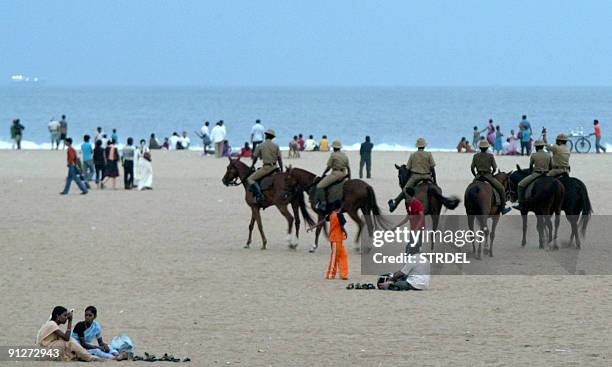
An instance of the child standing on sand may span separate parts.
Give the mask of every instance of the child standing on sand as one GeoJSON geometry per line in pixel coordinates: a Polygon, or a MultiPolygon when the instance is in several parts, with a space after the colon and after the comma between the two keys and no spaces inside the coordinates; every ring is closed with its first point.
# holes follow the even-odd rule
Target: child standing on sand
{"type": "Polygon", "coordinates": [[[338,270],[340,273],[340,277],[343,281],[348,279],[348,252],[342,242],[348,237],[344,227],[346,220],[340,210],[341,209],[336,209],[318,223],[308,229],[307,231],[311,231],[316,228],[325,224],[326,220],[330,222],[329,237],[331,247],[330,258],[326,275],[326,279],[334,279],[338,270]]]}

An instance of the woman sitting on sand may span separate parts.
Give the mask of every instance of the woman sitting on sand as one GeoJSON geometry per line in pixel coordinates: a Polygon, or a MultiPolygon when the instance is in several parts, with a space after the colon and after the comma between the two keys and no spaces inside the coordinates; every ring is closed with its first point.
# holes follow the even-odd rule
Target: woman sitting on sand
{"type": "Polygon", "coordinates": [[[460,152],[470,153],[474,151],[471,146],[468,142],[466,138],[467,137],[462,137],[460,141],[457,146],[457,152],[462,153],[460,152]]]}
{"type": "Polygon", "coordinates": [[[75,326],[71,337],[77,341],[89,353],[93,355],[104,359],[123,360],[127,358],[127,352],[120,353],[116,350],[111,348],[103,341],[101,333],[101,328],[98,322],[95,320],[97,316],[97,309],[93,306],[88,306],[85,310],[84,316],[86,320],[78,322],[75,326]],[[98,346],[93,345],[97,341],[98,346]]]}
{"type": "Polygon", "coordinates": [[[248,142],[245,142],[243,149],[242,147],[239,154],[239,158],[251,158],[252,156],[252,151],[250,147],[248,142]]]}
{"type": "Polygon", "coordinates": [[[49,348],[60,348],[60,353],[59,357],[64,361],[70,361],[76,359],[84,361],[100,361],[100,359],[87,352],[84,348],[71,337],[72,312],[69,313],[65,307],[57,306],[53,310],[50,318],[46,323],[41,326],[36,338],[36,345],[40,347],[49,348]],[[65,323],[68,321],[67,327],[65,331],[60,330],[60,325],[65,323]]]}

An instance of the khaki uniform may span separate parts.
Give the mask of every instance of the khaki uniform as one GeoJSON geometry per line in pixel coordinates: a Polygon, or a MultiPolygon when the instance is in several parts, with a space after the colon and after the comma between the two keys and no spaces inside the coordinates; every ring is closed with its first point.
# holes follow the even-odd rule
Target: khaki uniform
{"type": "Polygon", "coordinates": [[[570,173],[570,166],[569,162],[570,158],[570,152],[566,145],[558,145],[547,145],[547,149],[552,153],[552,169],[548,173],[549,177],[550,176],[556,177],[564,173],[570,173]]]}
{"type": "Polygon", "coordinates": [[[327,167],[332,169],[332,172],[325,176],[317,185],[317,189],[323,189],[331,185],[336,182],[341,180],[347,175],[347,171],[349,166],[349,160],[345,153],[341,151],[335,151],[331,153],[329,158],[327,162],[327,167]]]}
{"type": "Polygon", "coordinates": [[[551,167],[551,158],[550,154],[542,150],[540,150],[532,154],[530,158],[530,167],[532,167],[533,171],[532,173],[519,182],[518,186],[519,190],[519,197],[520,195],[520,190],[524,190],[529,184],[539,177],[548,173],[551,167]]]}
{"type": "Polygon", "coordinates": [[[435,167],[435,163],[432,155],[430,152],[422,151],[416,151],[410,155],[407,163],[407,167],[411,172],[410,177],[404,187],[404,191],[408,188],[413,187],[420,181],[424,179],[431,179],[431,170],[435,167]]]}
{"type": "Polygon", "coordinates": [[[273,171],[278,167],[278,158],[280,155],[280,150],[278,145],[273,142],[270,139],[266,139],[264,142],[258,145],[254,153],[254,157],[261,159],[264,165],[258,169],[252,174],[248,177],[247,181],[249,185],[253,184],[259,179],[267,175],[273,171]]]}
{"type": "Polygon", "coordinates": [[[483,152],[478,153],[474,154],[472,163],[471,167],[477,171],[477,178],[483,178],[491,184],[500,194],[503,202],[505,202],[505,189],[501,183],[491,174],[497,170],[497,166],[493,154],[483,152]]]}

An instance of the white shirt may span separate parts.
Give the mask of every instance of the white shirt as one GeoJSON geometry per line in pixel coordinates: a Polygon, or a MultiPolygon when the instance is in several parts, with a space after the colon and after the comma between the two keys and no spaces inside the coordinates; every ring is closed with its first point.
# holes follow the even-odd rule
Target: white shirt
{"type": "Polygon", "coordinates": [[[421,258],[418,253],[415,256],[415,262],[413,263],[406,262],[400,271],[407,276],[406,280],[409,284],[415,288],[420,290],[424,290],[429,287],[430,277],[430,264],[426,260],[421,258]]]}
{"type": "Polygon", "coordinates": [[[190,144],[190,138],[188,137],[182,137],[180,140],[181,144],[185,150],[186,149],[189,148],[190,144]]]}
{"type": "Polygon", "coordinates": [[[264,140],[264,133],[265,129],[263,125],[261,123],[257,123],[253,125],[251,133],[252,141],[253,142],[260,142],[264,140]]]}
{"type": "Polygon", "coordinates": [[[204,125],[203,125],[200,130],[203,137],[209,135],[209,130],[208,126],[204,125]]]}
{"type": "Polygon", "coordinates": [[[217,125],[212,129],[211,134],[211,139],[214,143],[218,143],[223,141],[224,139],[225,141],[225,133],[224,128],[218,125],[217,125]]]}
{"type": "Polygon", "coordinates": [[[51,133],[59,133],[60,127],[60,125],[59,121],[53,120],[48,124],[48,128],[51,133]]]}
{"type": "Polygon", "coordinates": [[[176,146],[178,142],[180,139],[180,137],[176,135],[172,135],[169,139],[169,150],[173,150],[176,149],[176,146]]]}
{"type": "Polygon", "coordinates": [[[101,147],[105,149],[106,149],[106,148],[108,144],[109,139],[107,138],[102,137],[100,140],[102,141],[102,145],[101,147]]]}
{"type": "Polygon", "coordinates": [[[304,150],[307,151],[313,151],[316,146],[316,142],[312,139],[308,139],[305,141],[304,150]]]}

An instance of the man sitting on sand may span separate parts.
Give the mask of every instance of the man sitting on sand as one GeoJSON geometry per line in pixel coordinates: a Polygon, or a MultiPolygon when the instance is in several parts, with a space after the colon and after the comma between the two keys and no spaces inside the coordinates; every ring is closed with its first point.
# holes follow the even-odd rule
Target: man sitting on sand
{"type": "Polygon", "coordinates": [[[396,272],[385,281],[378,283],[378,288],[384,290],[393,290],[400,291],[415,290],[419,291],[428,289],[430,281],[430,265],[425,258],[421,258],[419,255],[420,251],[420,244],[408,244],[406,252],[412,260],[405,263],[400,270],[396,272]]]}
{"type": "Polygon", "coordinates": [[[458,153],[464,152],[466,153],[470,153],[474,152],[474,151],[471,146],[468,142],[466,138],[467,137],[462,137],[456,148],[458,153]]]}

